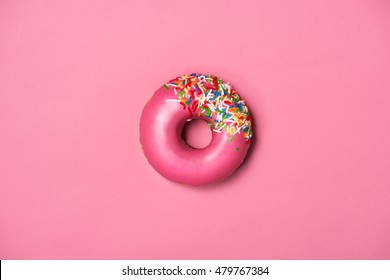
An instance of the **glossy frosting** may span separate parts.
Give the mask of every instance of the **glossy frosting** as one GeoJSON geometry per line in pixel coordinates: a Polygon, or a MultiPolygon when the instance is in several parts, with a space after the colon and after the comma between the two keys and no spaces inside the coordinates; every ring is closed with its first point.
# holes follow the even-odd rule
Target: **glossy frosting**
{"type": "Polygon", "coordinates": [[[156,91],[143,110],[140,125],[140,140],[146,157],[153,168],[166,178],[175,182],[190,185],[199,185],[208,184],[220,181],[231,175],[242,163],[249,148],[252,135],[251,118],[245,103],[228,84],[224,84],[221,80],[213,76],[191,74],[182,76],[172,80],[156,91]],[[191,147],[182,139],[181,134],[184,124],[191,119],[202,119],[207,121],[213,130],[212,140],[208,146],[202,149],[196,149],[191,147]]]}

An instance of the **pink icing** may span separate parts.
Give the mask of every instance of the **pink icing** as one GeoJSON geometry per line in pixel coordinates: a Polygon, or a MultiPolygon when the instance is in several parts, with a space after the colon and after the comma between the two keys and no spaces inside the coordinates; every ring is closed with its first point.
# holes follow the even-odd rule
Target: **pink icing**
{"type": "Polygon", "coordinates": [[[186,144],[181,137],[181,132],[186,121],[199,118],[210,122],[211,120],[203,116],[198,116],[198,108],[194,113],[191,118],[188,111],[183,109],[182,105],[178,102],[167,102],[166,99],[177,99],[173,89],[161,87],[153,96],[145,106],[142,113],[140,125],[140,139],[144,153],[152,167],[163,176],[168,179],[175,182],[190,185],[201,185],[208,184],[220,181],[228,177],[242,164],[245,157],[250,146],[250,142],[246,141],[244,137],[234,137],[231,142],[229,141],[230,135],[224,132],[218,133],[213,131],[213,136],[209,145],[203,149],[195,149],[186,144]]]}

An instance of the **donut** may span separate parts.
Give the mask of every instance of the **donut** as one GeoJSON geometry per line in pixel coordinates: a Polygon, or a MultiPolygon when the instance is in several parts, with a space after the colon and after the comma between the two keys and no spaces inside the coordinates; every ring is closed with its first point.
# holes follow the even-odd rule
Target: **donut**
{"type": "Polygon", "coordinates": [[[140,142],[147,160],[154,169],[167,179],[181,184],[197,186],[215,183],[223,180],[228,177],[242,164],[247,153],[253,136],[252,125],[252,120],[249,110],[244,101],[228,82],[226,83],[216,76],[192,73],[180,76],[170,81],[157,90],[145,106],[142,112],[140,124],[140,142]],[[206,121],[212,131],[212,140],[206,148],[198,149],[194,148],[187,144],[182,137],[182,131],[185,123],[195,119],[201,119],[206,121]]]}

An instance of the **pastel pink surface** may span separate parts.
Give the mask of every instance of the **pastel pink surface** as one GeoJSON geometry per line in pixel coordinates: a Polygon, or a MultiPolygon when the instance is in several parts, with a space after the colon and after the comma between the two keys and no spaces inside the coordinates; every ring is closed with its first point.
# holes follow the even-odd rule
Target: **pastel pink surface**
{"type": "Polygon", "coordinates": [[[390,35],[389,1],[302,1],[79,1],[39,1],[0,1],[0,259],[269,259],[390,259],[390,35]],[[163,178],[148,163],[140,148],[138,126],[143,107],[158,87],[172,77],[189,72],[212,73],[232,83],[235,89],[244,95],[256,122],[257,140],[253,144],[245,164],[227,181],[208,188],[182,187],[163,178]]]}

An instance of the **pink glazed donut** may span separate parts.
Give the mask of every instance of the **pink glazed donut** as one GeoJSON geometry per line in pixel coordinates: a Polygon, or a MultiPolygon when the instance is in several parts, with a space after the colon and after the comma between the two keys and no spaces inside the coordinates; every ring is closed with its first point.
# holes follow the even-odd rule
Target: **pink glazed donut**
{"type": "Polygon", "coordinates": [[[242,164],[250,146],[250,141],[253,135],[251,115],[245,103],[230,85],[215,76],[196,74],[179,76],[165,84],[156,92],[143,109],[140,125],[140,140],[145,155],[152,167],[167,179],[179,183],[189,185],[203,185],[220,181],[228,177],[242,164]],[[182,138],[182,131],[186,122],[195,119],[202,119],[207,121],[212,131],[212,139],[209,145],[202,149],[196,149],[188,145],[182,138]]]}

